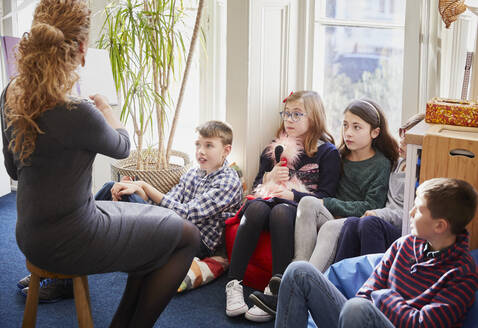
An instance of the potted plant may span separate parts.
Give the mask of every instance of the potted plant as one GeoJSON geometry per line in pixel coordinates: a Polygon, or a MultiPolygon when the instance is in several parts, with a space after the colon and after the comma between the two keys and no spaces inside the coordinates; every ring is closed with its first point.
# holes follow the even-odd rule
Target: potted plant
{"type": "Polygon", "coordinates": [[[182,23],[184,12],[182,0],[124,0],[111,2],[106,8],[106,20],[99,41],[99,47],[109,51],[113,75],[117,90],[122,99],[121,118],[123,122],[131,121],[134,131],[134,141],[136,148],[127,159],[112,164],[113,171],[122,175],[135,176],[152,184],[160,190],[166,192],[179,181],[179,177],[188,169],[189,159],[186,154],[172,150],[172,144],[186,84],[198,35],[204,0],[199,0],[197,15],[185,66],[178,100],[173,103],[169,94],[169,89],[172,76],[179,73],[181,67],[177,64],[186,52],[182,35],[177,29],[182,23]],[[145,149],[144,138],[147,131],[153,131],[157,138],[157,149],[145,149]],[[165,138],[167,117],[175,104],[174,113],[167,144],[165,138]],[[171,155],[182,157],[185,165],[174,165],[169,163],[171,155]]]}

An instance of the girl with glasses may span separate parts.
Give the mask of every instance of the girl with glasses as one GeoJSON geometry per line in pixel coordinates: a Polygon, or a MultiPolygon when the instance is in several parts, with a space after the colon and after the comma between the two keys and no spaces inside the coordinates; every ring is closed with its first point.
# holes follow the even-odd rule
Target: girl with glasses
{"type": "MultiPolygon", "coordinates": [[[[345,219],[335,219],[340,217],[361,216],[367,210],[384,207],[387,195],[388,183],[391,167],[395,166],[398,156],[398,144],[390,134],[386,120],[380,107],[373,101],[366,99],[359,99],[351,102],[345,110],[342,127],[342,141],[339,150],[342,161],[342,170],[336,196],[309,196],[301,198],[297,210],[297,215],[295,223],[294,253],[294,261],[309,261],[319,270],[323,272],[333,262],[340,230],[345,219]]],[[[254,304],[274,314],[276,309],[277,297],[269,296],[255,291],[251,298],[254,304]]],[[[276,275],[271,278],[269,286],[273,290],[278,290],[282,275],[276,275]]]]}
{"type": "Polygon", "coordinates": [[[282,187],[274,191],[268,200],[260,198],[245,203],[242,219],[236,235],[231,257],[231,262],[228,275],[229,281],[226,287],[227,300],[226,311],[227,315],[232,317],[244,314],[247,319],[258,322],[272,320],[270,315],[256,307],[249,309],[244,300],[242,285],[240,283],[244,276],[249,260],[255,249],[260,235],[263,230],[270,230],[272,254],[272,274],[282,274],[294,256],[294,226],[298,202],[305,196],[313,196],[317,198],[334,197],[335,195],[340,173],[340,161],[338,151],[334,145],[334,141],[326,126],[326,117],[323,104],[319,95],[313,91],[300,91],[292,94],[286,98],[284,108],[280,113],[282,120],[276,135],[278,139],[285,135],[296,140],[299,145],[303,150],[296,161],[290,162],[285,166],[283,161],[276,162],[268,147],[263,152],[260,158],[260,168],[253,185],[254,190],[256,186],[272,181],[280,185],[286,183],[293,177],[299,179],[307,188],[307,192],[282,187]]]}

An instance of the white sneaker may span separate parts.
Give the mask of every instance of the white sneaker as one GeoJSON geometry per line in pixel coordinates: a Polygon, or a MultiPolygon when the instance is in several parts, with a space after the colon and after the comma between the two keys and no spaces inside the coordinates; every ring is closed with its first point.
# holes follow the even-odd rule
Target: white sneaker
{"type": "MultiPolygon", "coordinates": [[[[248,310],[245,314],[245,318],[251,321],[256,322],[265,322],[269,321],[273,319],[272,315],[264,311],[255,305],[253,307],[248,310]]],[[[268,295],[272,295],[272,294],[268,286],[264,289],[264,294],[268,295]]]]}
{"type": "Polygon", "coordinates": [[[232,317],[240,315],[245,313],[248,311],[248,307],[244,300],[243,292],[243,288],[239,280],[231,280],[226,286],[226,312],[227,316],[232,317]]]}

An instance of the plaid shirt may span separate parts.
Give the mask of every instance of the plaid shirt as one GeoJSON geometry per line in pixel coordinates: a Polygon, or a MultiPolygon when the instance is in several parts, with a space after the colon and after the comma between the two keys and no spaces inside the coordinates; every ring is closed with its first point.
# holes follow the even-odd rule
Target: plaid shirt
{"type": "Polygon", "coordinates": [[[163,198],[159,205],[174,210],[178,215],[190,221],[197,226],[200,231],[202,240],[213,253],[220,242],[222,234],[225,227],[225,220],[230,217],[234,216],[240,207],[242,199],[242,186],[239,178],[235,170],[229,167],[226,160],[222,167],[206,176],[206,171],[194,167],[181,177],[179,183],[170,190],[163,198]]]}

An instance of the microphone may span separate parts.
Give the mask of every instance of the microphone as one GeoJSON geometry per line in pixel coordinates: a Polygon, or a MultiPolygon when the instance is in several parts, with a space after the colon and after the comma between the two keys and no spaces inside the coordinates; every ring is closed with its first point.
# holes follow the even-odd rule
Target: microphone
{"type": "Polygon", "coordinates": [[[276,163],[279,163],[281,160],[281,156],[284,150],[284,147],[281,145],[277,145],[274,150],[276,163]]]}

